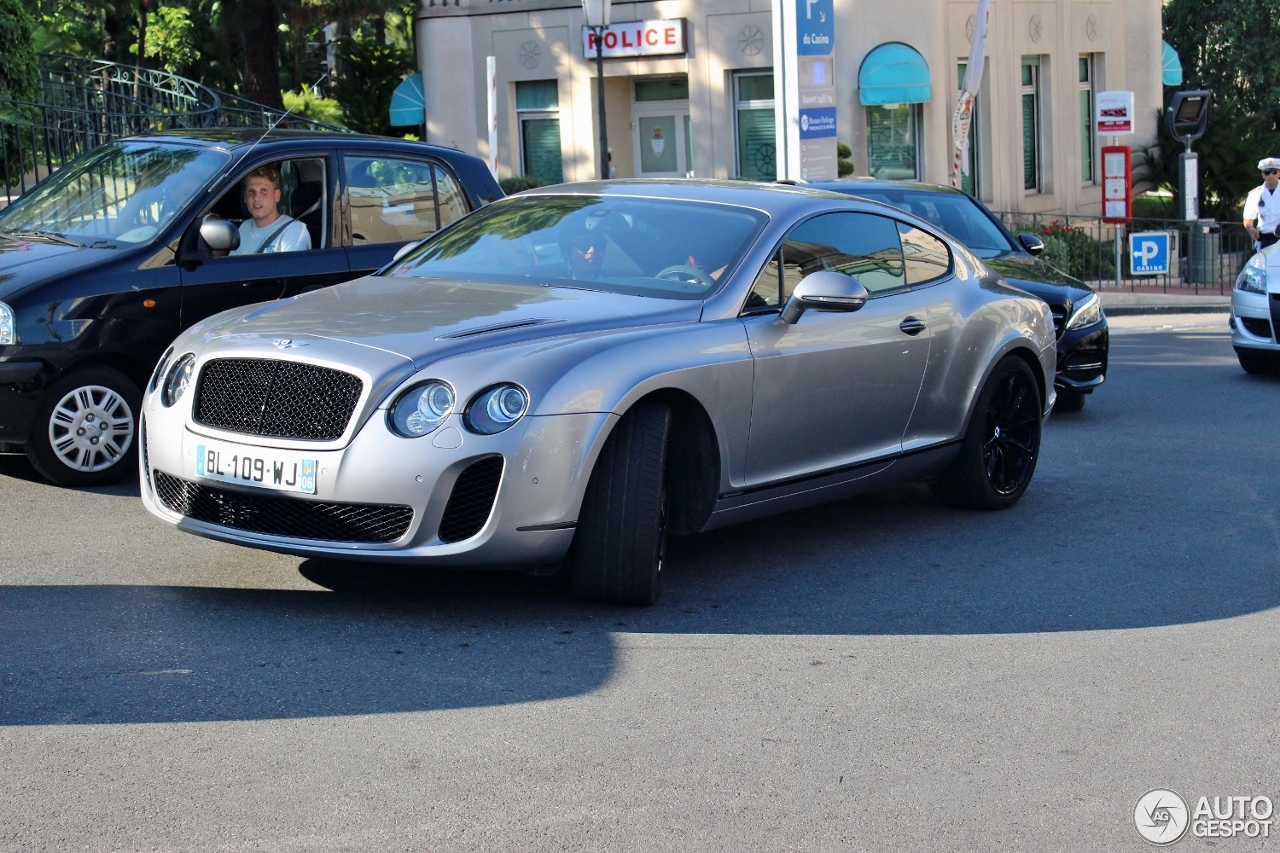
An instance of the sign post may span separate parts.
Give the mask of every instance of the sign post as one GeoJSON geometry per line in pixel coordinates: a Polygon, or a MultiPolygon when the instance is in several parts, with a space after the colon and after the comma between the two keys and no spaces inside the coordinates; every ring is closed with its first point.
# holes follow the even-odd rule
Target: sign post
{"type": "Polygon", "coordinates": [[[1103,222],[1114,225],[1115,284],[1118,289],[1122,286],[1122,270],[1121,227],[1132,220],[1131,149],[1127,146],[1117,145],[1117,137],[1134,133],[1134,92],[1117,90],[1100,92],[1096,97],[1095,130],[1098,135],[1112,135],[1112,144],[1101,148],[1103,167],[1103,222]]]}
{"type": "Polygon", "coordinates": [[[834,0],[779,0],[773,4],[775,67],[782,71],[775,108],[777,159],[777,175],[780,180],[807,181],[833,180],[838,177],[837,146],[837,117],[835,85],[835,41],[834,0]]]}

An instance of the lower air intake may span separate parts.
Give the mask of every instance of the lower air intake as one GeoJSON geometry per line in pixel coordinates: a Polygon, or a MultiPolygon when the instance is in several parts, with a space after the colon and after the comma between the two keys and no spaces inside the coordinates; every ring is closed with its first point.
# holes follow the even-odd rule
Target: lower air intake
{"type": "Polygon", "coordinates": [[[479,533],[490,516],[503,471],[503,458],[496,456],[478,460],[467,467],[458,477],[445,509],[440,525],[438,534],[441,541],[448,543],[465,540],[479,533]]]}
{"type": "Polygon", "coordinates": [[[408,530],[413,518],[413,508],[401,505],[348,504],[312,501],[268,494],[258,494],[229,490],[184,480],[158,470],[153,474],[156,496],[169,510],[200,521],[244,531],[295,538],[340,542],[371,543],[388,543],[400,539],[408,530]]]}

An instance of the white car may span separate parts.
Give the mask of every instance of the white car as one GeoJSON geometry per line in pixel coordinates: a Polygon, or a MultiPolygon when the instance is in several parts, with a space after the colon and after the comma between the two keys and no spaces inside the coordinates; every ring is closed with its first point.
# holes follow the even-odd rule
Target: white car
{"type": "Polygon", "coordinates": [[[1250,374],[1280,374],[1280,345],[1277,341],[1276,327],[1280,324],[1280,244],[1275,244],[1255,254],[1247,263],[1238,277],[1232,298],[1232,315],[1230,321],[1233,345],[1242,368],[1250,374]]]}

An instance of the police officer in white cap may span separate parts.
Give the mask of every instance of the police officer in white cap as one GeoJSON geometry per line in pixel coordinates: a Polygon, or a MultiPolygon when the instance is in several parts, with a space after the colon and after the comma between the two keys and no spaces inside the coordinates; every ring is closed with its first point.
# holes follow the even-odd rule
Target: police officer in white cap
{"type": "Polygon", "coordinates": [[[1263,184],[1250,192],[1245,201],[1243,213],[1243,224],[1259,250],[1280,241],[1280,237],[1277,233],[1280,228],[1280,157],[1267,157],[1258,162],[1258,167],[1263,177],[1263,184]]]}

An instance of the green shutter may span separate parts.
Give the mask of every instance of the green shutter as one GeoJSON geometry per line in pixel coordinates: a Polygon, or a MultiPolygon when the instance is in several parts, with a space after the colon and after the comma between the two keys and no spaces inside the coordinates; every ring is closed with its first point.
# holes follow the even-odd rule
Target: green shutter
{"type": "Polygon", "coordinates": [[[1038,185],[1038,173],[1036,131],[1036,97],[1032,94],[1023,94],[1022,100],[1023,150],[1024,180],[1024,189],[1031,190],[1036,189],[1038,185]]]}
{"type": "Polygon", "coordinates": [[[523,149],[523,174],[535,176],[548,183],[563,183],[562,158],[559,119],[555,118],[524,119],[521,124],[523,149]]]}
{"type": "Polygon", "coordinates": [[[771,181],[777,178],[775,112],[771,109],[741,109],[737,111],[738,125],[738,150],[739,176],[751,180],[771,181]]]}
{"type": "Polygon", "coordinates": [[[516,110],[553,110],[558,109],[558,84],[556,80],[539,80],[537,81],[520,81],[516,83],[516,110]]]}

